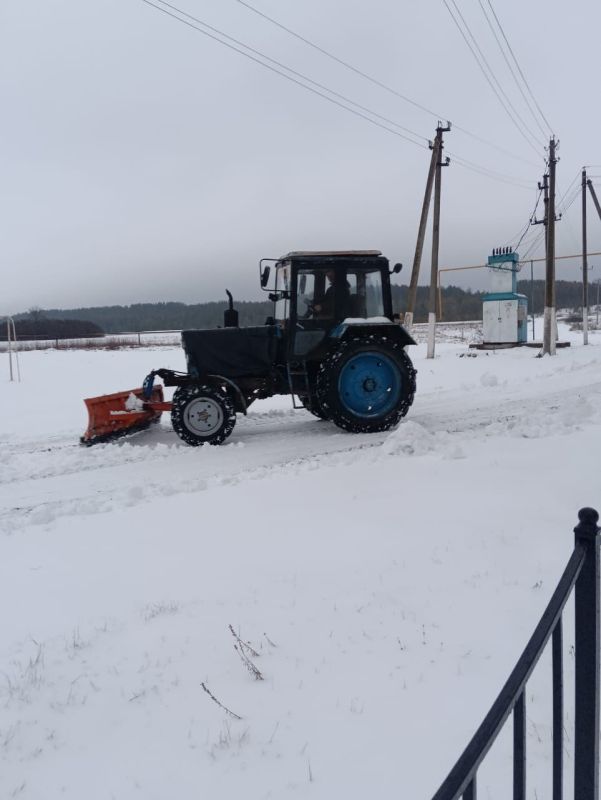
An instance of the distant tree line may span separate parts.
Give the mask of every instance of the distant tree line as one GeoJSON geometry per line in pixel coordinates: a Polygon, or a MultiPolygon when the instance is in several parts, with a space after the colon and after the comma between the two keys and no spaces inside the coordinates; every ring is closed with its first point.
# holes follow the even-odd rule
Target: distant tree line
{"type": "MultiPolygon", "coordinates": [[[[98,332],[115,333],[173,329],[214,328],[223,324],[223,312],[227,306],[226,302],[217,301],[197,304],[174,302],[147,303],[124,306],[107,306],[66,310],[51,309],[30,311],[15,317],[19,335],[52,333],[50,338],[67,338],[77,336],[91,336],[98,332]],[[93,328],[74,327],[92,323],[93,328]]],[[[477,320],[482,318],[482,299],[486,292],[467,290],[454,286],[442,288],[442,316],[445,321],[477,320]]],[[[240,324],[244,326],[262,325],[273,312],[272,302],[236,301],[235,306],[239,312],[240,324]]],[[[557,307],[577,311],[582,305],[582,285],[575,281],[556,281],[557,307]]],[[[542,313],[544,306],[544,281],[518,281],[518,291],[528,297],[530,311],[533,298],[535,314],[542,313]]],[[[419,285],[414,318],[416,322],[427,322],[429,288],[419,285]]],[[[393,309],[403,314],[407,305],[408,286],[392,286],[393,309]]],[[[596,300],[596,288],[591,286],[590,299],[591,306],[596,300]]],[[[0,328],[0,336],[6,339],[6,325],[0,328]]]]}
{"type": "MultiPolygon", "coordinates": [[[[464,290],[455,286],[442,287],[442,318],[447,321],[473,320],[482,319],[482,297],[484,293],[470,290],[464,290]]],[[[429,288],[425,286],[418,286],[413,320],[417,323],[427,321],[429,306],[429,288]]],[[[408,295],[408,286],[392,286],[392,298],[394,311],[403,314],[407,307],[408,295]]]]}
{"type": "MultiPolygon", "coordinates": [[[[196,304],[187,304],[179,302],[167,302],[136,304],[125,306],[106,306],[66,310],[48,309],[43,312],[47,319],[58,318],[86,320],[97,324],[107,333],[135,332],[149,330],[191,329],[198,328],[213,328],[223,324],[223,312],[227,306],[227,301],[196,304]]],[[[240,302],[236,301],[235,305],[239,312],[241,325],[260,325],[264,323],[267,316],[273,313],[273,304],[269,302],[240,302]]],[[[15,320],[21,319],[21,315],[16,315],[15,320]]]]}
{"type": "MultiPolygon", "coordinates": [[[[19,315],[14,318],[16,336],[20,339],[28,338],[61,339],[89,338],[102,336],[104,332],[98,324],[90,320],[85,320],[74,318],[66,318],[62,313],[60,318],[47,316],[41,309],[33,309],[25,315],[19,315]]],[[[0,341],[7,341],[7,322],[3,320],[0,324],[0,341]]]]}
{"type": "MultiPolygon", "coordinates": [[[[556,286],[557,308],[568,309],[575,311],[582,309],[582,282],[558,280],[556,286]]],[[[520,280],[518,284],[518,291],[528,297],[529,313],[534,309],[534,314],[542,314],[544,309],[545,280],[536,280],[532,283],[528,280],[520,280]]],[[[597,287],[593,285],[589,287],[589,308],[596,303],[597,295],[597,287]]]]}

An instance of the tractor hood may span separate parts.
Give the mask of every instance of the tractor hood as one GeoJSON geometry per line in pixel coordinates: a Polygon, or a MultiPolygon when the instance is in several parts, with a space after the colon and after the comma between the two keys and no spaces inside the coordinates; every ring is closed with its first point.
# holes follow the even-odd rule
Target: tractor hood
{"type": "Polygon", "coordinates": [[[204,330],[188,330],[182,332],[182,344],[186,355],[189,373],[195,377],[202,377],[206,375],[220,375],[231,379],[269,373],[274,364],[276,355],[276,341],[279,331],[275,325],[262,326],[241,328],[224,328],[204,330]]]}

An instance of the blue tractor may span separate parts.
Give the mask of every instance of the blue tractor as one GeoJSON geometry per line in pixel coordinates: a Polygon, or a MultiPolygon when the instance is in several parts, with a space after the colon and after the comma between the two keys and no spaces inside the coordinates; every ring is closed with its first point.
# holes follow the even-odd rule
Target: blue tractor
{"type": "MultiPolygon", "coordinates": [[[[401,270],[398,264],[391,271],[388,260],[378,251],[337,251],[333,252],[292,252],[278,259],[263,259],[260,264],[260,282],[273,304],[273,314],[263,326],[240,327],[231,297],[222,328],[182,331],[182,341],[187,361],[187,373],[179,373],[166,369],[153,370],[145,379],[143,389],[104,397],[119,399],[119,409],[111,411],[116,433],[125,433],[156,420],[161,411],[170,410],[173,429],[189,445],[222,444],[232,432],[238,413],[245,414],[253,401],[277,395],[291,395],[294,407],[304,407],[313,414],[351,432],[379,432],[393,428],[407,412],[414,399],[416,372],[405,348],[416,343],[393,316],[390,275],[401,270]],[[163,401],[160,387],[154,384],[157,375],[168,386],[177,386],[170,404],[163,401]],[[124,398],[130,398],[130,410],[120,411],[124,398]]],[[[93,425],[94,400],[86,402],[90,411],[90,425],[84,439],[87,443],[106,439],[111,432],[93,425]]]]}

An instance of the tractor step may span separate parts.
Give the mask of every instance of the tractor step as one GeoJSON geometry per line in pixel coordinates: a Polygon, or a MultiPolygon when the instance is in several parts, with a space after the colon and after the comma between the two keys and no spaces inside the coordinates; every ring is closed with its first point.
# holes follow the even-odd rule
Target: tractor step
{"type": "Polygon", "coordinates": [[[301,369],[293,369],[289,361],[287,364],[287,371],[288,383],[292,400],[293,409],[304,409],[305,405],[301,402],[300,406],[296,403],[295,396],[300,397],[302,395],[307,397],[310,404],[310,393],[308,373],[305,360],[303,361],[301,369]],[[303,387],[295,386],[294,378],[302,378],[303,387]]]}

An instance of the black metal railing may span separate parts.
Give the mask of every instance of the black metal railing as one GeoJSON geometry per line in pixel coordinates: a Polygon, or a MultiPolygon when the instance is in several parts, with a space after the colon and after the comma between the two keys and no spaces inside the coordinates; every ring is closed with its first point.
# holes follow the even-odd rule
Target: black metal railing
{"type": "Polygon", "coordinates": [[[574,800],[599,800],[599,728],[600,602],[600,540],[599,515],[595,509],[585,508],[579,512],[579,522],[575,529],[575,543],[574,550],[546,609],[516,665],[482,723],[434,796],[432,800],[477,800],[477,773],[480,765],[509,716],[513,711],[513,800],[526,800],[526,733],[525,690],[527,682],[548,641],[552,636],[552,717],[553,745],[552,752],[553,786],[552,800],[563,800],[563,692],[562,613],[571,592],[575,589],[575,732],[574,755],[574,800]]]}

